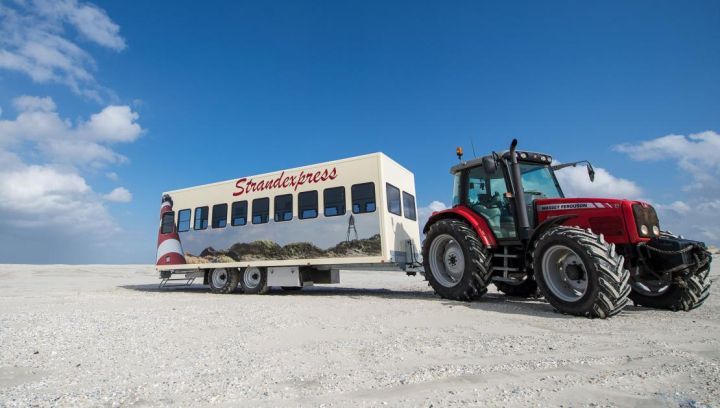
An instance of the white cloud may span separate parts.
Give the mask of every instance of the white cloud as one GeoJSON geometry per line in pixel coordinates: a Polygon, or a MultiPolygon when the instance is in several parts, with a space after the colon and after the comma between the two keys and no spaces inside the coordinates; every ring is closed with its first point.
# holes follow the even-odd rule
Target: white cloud
{"type": "Polygon", "coordinates": [[[614,176],[604,168],[595,168],[595,178],[594,183],[590,181],[586,167],[583,164],[576,167],[568,167],[557,171],[556,175],[563,191],[566,197],[606,197],[636,199],[642,195],[643,191],[635,182],[614,176]]]}
{"type": "Polygon", "coordinates": [[[88,121],[78,121],[75,125],[68,119],[62,119],[56,111],[55,103],[50,97],[41,98],[29,96],[22,96],[15,99],[13,103],[19,113],[15,119],[0,120],[0,147],[16,147],[31,142],[33,149],[51,162],[69,165],[88,165],[94,167],[101,167],[107,164],[125,163],[128,159],[112,150],[108,145],[123,142],[132,142],[142,134],[143,130],[137,122],[139,115],[127,106],[107,106],[98,113],[92,115],[88,121]]]}
{"type": "Polygon", "coordinates": [[[720,135],[715,130],[687,135],[688,136],[672,134],[634,144],[624,144],[615,146],[615,150],[628,155],[631,160],[652,162],[661,161],[663,165],[677,165],[678,186],[676,190],[681,198],[668,204],[654,203],[660,217],[661,227],[683,235],[690,239],[707,240],[717,245],[720,241],[720,186],[720,135]]]}
{"type": "Polygon", "coordinates": [[[125,41],[119,34],[119,26],[111,20],[103,10],[89,3],[81,3],[75,0],[17,0],[0,3],[0,68],[22,72],[38,83],[54,82],[67,85],[76,93],[100,101],[109,91],[98,85],[92,73],[95,69],[95,62],[91,55],[65,36],[73,35],[68,29],[72,28],[84,39],[101,46],[118,52],[126,47],[125,41]]]}
{"type": "Polygon", "coordinates": [[[106,201],[126,203],[132,201],[132,194],[128,190],[123,187],[118,187],[114,189],[109,193],[104,195],[103,197],[106,201]]]}
{"type": "Polygon", "coordinates": [[[73,121],[60,117],[51,98],[23,96],[12,101],[18,112],[17,118],[0,119],[0,223],[5,235],[25,238],[14,243],[0,237],[0,258],[23,262],[71,260],[75,262],[99,258],[88,255],[88,249],[102,247],[110,252],[114,238],[121,230],[106,208],[105,201],[130,202],[133,196],[125,187],[119,187],[104,195],[96,193],[81,173],[88,167],[101,167],[126,161],[125,157],[112,150],[111,146],[120,142],[131,142],[141,135],[143,130],[137,122],[139,116],[127,107],[106,107],[86,121],[73,121]],[[29,246],[41,250],[42,254],[25,249],[29,246]],[[32,164],[25,161],[26,157],[32,158],[32,164]]]}
{"type": "Polygon", "coordinates": [[[109,180],[114,181],[118,181],[119,179],[119,175],[115,172],[107,172],[105,175],[109,180]]]}
{"type": "Polygon", "coordinates": [[[433,212],[441,211],[445,209],[450,208],[446,204],[440,201],[435,200],[430,203],[426,206],[418,208],[418,221],[421,231],[424,227],[427,221],[433,212]]]}

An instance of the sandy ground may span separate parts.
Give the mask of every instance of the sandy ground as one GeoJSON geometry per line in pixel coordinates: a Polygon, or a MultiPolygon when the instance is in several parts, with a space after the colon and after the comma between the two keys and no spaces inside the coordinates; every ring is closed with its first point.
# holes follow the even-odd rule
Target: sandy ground
{"type": "MultiPolygon", "coordinates": [[[[316,286],[294,294],[276,290],[267,295],[214,295],[200,285],[186,289],[158,290],[155,271],[150,266],[28,266],[0,265],[0,406],[56,405],[65,406],[130,405],[359,406],[529,406],[718,406],[720,402],[720,283],[716,283],[708,303],[691,313],[647,310],[630,306],[620,316],[604,321],[558,315],[545,302],[508,298],[492,291],[482,301],[471,303],[445,301],[435,297],[421,278],[390,272],[343,272],[341,285],[316,286]]],[[[714,278],[720,273],[720,260],[715,259],[714,278]]]]}

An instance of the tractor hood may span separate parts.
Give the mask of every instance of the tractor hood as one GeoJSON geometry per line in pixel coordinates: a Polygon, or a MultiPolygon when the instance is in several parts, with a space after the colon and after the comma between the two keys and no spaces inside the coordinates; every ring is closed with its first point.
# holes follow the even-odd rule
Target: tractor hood
{"type": "Polygon", "coordinates": [[[619,243],[635,243],[647,241],[652,238],[658,237],[660,228],[657,215],[653,207],[645,202],[635,200],[600,198],[555,198],[551,199],[538,199],[534,201],[538,224],[550,218],[566,215],[574,215],[564,224],[579,226],[592,229],[596,233],[602,233],[608,242],[619,243]]]}

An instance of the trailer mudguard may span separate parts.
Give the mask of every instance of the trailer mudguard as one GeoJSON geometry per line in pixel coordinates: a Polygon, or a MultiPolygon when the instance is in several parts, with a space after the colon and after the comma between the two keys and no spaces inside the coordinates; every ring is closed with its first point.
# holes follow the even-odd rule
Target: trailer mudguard
{"type": "Polygon", "coordinates": [[[440,220],[447,219],[458,219],[466,222],[471,225],[478,235],[480,239],[486,247],[497,247],[497,242],[495,236],[485,219],[470,209],[462,205],[461,205],[448,209],[437,212],[434,212],[428,220],[423,229],[423,233],[426,235],[431,225],[440,220]]]}

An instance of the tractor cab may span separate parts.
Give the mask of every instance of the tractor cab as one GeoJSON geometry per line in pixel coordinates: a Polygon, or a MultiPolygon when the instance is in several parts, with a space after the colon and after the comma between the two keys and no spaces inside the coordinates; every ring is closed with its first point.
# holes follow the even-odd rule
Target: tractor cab
{"type": "Polygon", "coordinates": [[[511,156],[509,151],[500,155],[496,154],[460,163],[452,168],[450,172],[454,175],[453,206],[464,205],[485,219],[497,239],[509,242],[519,240],[516,220],[518,216],[516,209],[517,201],[515,197],[522,194],[531,229],[535,225],[534,204],[535,199],[564,198],[563,193],[551,166],[552,158],[545,154],[529,152],[517,152],[521,183],[512,183],[511,156]],[[522,193],[519,192],[517,186],[522,188],[522,193]]]}

